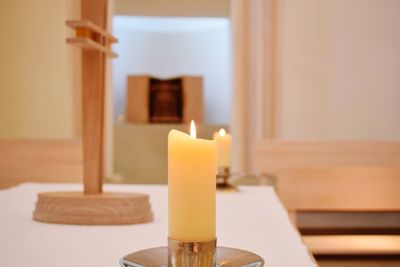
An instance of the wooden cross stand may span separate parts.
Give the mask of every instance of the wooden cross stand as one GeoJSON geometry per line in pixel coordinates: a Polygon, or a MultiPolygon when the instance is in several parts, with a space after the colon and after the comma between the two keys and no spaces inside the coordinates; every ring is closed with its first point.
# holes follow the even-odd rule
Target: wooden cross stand
{"type": "Polygon", "coordinates": [[[39,193],[33,217],[36,221],[51,223],[68,224],[102,225],[129,224],[148,222],[152,221],[153,217],[148,195],[144,194],[116,192],[103,192],[103,133],[105,81],[105,65],[106,57],[113,57],[117,55],[111,51],[111,44],[118,40],[105,30],[107,18],[107,0],[81,0],[82,20],[66,21],[67,26],[75,29],[76,37],[67,38],[67,43],[82,48],[82,73],[83,133],[83,166],[84,192],[49,192],[39,193]]]}

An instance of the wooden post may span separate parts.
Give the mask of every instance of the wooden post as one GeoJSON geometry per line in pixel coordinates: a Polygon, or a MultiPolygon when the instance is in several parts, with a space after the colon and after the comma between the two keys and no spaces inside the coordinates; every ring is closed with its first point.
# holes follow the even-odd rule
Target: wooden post
{"type": "MultiPolygon", "coordinates": [[[[104,94],[105,60],[105,56],[103,52],[98,50],[92,50],[84,49],[82,52],[82,106],[83,110],[82,114],[83,118],[83,160],[84,166],[83,170],[84,184],[84,194],[98,194],[102,192],[103,176],[103,132],[104,110],[104,94]]],[[[105,28],[107,9],[107,0],[82,0],[81,5],[82,19],[90,21],[102,28],[105,28]]]]}

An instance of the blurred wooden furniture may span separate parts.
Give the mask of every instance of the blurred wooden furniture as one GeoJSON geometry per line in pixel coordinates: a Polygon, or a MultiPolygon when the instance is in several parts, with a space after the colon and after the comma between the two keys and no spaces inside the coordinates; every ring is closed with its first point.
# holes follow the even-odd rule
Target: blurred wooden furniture
{"type": "Polygon", "coordinates": [[[305,210],[312,211],[400,211],[400,167],[372,167],[356,166],[354,167],[339,167],[298,169],[283,171],[278,174],[277,188],[280,196],[284,204],[288,210],[301,211],[305,210]]]}
{"type": "Polygon", "coordinates": [[[306,168],[318,168],[348,166],[382,166],[393,167],[400,166],[400,142],[370,142],[332,141],[328,142],[308,141],[295,141],[273,140],[264,139],[263,141],[259,141],[254,148],[254,164],[257,172],[267,174],[274,174],[283,171],[306,168]]]}
{"type": "MultiPolygon", "coordinates": [[[[179,111],[174,118],[169,119],[165,117],[165,122],[172,123],[187,123],[193,120],[199,123],[203,122],[204,113],[203,96],[203,82],[201,77],[193,76],[183,76],[168,80],[161,80],[145,75],[140,76],[137,75],[133,76],[128,76],[127,80],[126,115],[127,122],[138,123],[163,122],[163,118],[159,116],[154,116],[154,103],[157,103],[157,99],[153,99],[158,95],[153,93],[157,82],[166,84],[171,83],[171,89],[177,87],[177,92],[171,92],[170,97],[169,98],[167,92],[162,100],[160,97],[159,105],[161,101],[162,106],[166,105],[169,103],[177,106],[171,107],[179,111]],[[177,86],[172,85],[177,84],[177,86]]],[[[160,107],[166,109],[169,107],[160,107]]],[[[167,87],[165,91],[169,91],[167,87]]]]}
{"type": "Polygon", "coordinates": [[[5,139],[0,139],[0,188],[11,187],[23,182],[82,182],[83,163],[82,162],[82,142],[79,140],[49,140],[17,139],[11,140],[5,139]]]}
{"type": "Polygon", "coordinates": [[[362,255],[400,254],[400,239],[398,235],[400,227],[400,143],[392,142],[325,142],[303,141],[262,140],[254,149],[254,161],[257,172],[277,177],[277,191],[292,220],[297,226],[301,226],[306,216],[310,215],[314,224],[308,234],[302,237],[314,255],[362,255]],[[361,222],[362,228],[354,228],[354,221],[361,222]],[[374,219],[376,215],[385,221],[383,225],[374,219]],[[351,218],[353,222],[347,223],[341,220],[351,218]]]}
{"type": "MultiPolygon", "coordinates": [[[[277,185],[277,191],[284,205],[295,223],[296,213],[303,212],[352,212],[356,213],[367,212],[400,212],[400,167],[390,167],[356,166],[354,167],[338,167],[297,169],[282,171],[278,174],[277,185]]],[[[312,253],[319,255],[357,255],[364,254],[368,255],[375,254],[381,255],[392,254],[400,255],[400,235],[356,235],[334,234],[329,233],[325,235],[304,235],[303,238],[312,253]]],[[[380,232],[375,229],[374,233],[380,232]]]]}

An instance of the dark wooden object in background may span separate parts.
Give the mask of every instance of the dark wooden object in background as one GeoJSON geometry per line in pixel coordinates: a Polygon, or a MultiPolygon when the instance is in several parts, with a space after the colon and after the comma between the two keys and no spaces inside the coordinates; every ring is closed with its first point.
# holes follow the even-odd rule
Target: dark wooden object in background
{"type": "Polygon", "coordinates": [[[183,119],[182,115],[183,105],[183,100],[182,79],[179,78],[167,80],[162,80],[151,78],[150,81],[150,97],[149,101],[150,117],[150,122],[157,123],[181,123],[183,119]]]}
{"type": "Polygon", "coordinates": [[[193,76],[184,76],[177,78],[166,80],[156,79],[149,76],[128,76],[127,80],[126,121],[132,123],[189,123],[192,119],[198,123],[202,123],[204,114],[203,87],[202,78],[193,76]]]}

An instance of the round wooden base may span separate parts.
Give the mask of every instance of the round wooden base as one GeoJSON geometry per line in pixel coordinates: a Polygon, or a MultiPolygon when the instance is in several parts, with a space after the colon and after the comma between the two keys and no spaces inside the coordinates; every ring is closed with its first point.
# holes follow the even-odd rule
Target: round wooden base
{"type": "Polygon", "coordinates": [[[36,208],[33,214],[33,219],[40,222],[63,224],[92,225],[110,225],[133,224],[149,222],[153,221],[153,215],[151,210],[151,206],[149,202],[149,196],[145,194],[116,192],[107,192],[99,194],[90,195],[86,195],[82,192],[45,192],[38,194],[38,199],[36,203],[36,208]]]}

